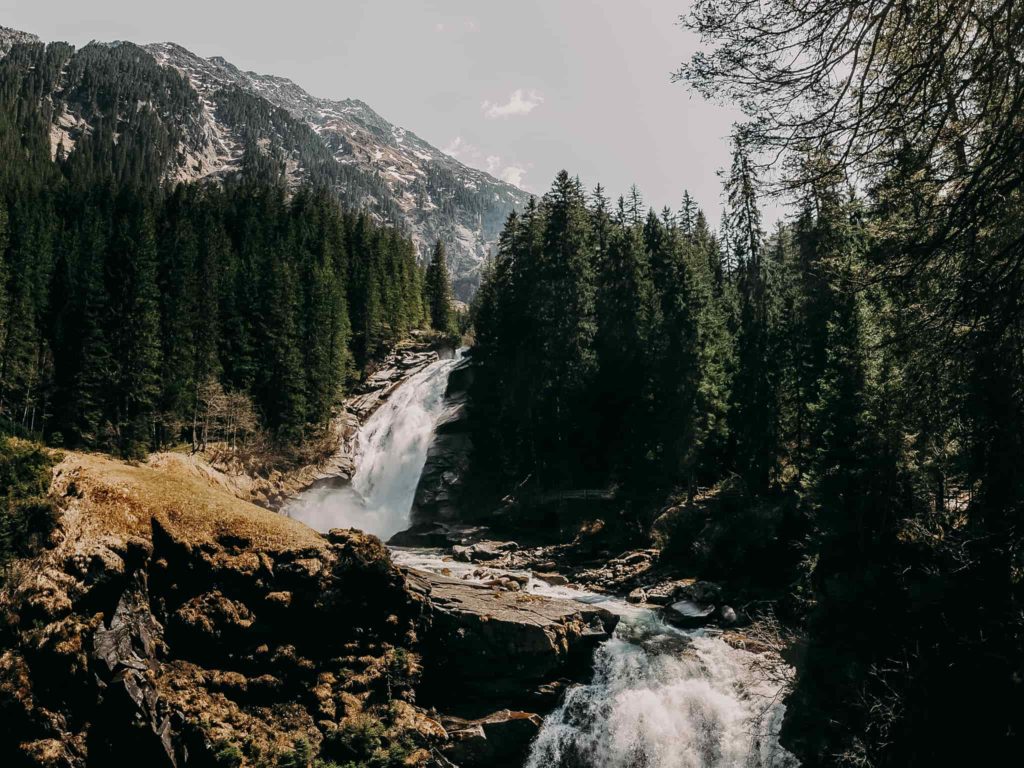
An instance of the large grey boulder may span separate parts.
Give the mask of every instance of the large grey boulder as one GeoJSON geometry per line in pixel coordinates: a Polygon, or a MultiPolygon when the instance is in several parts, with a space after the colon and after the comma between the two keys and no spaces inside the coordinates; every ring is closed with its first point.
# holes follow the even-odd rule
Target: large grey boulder
{"type": "Polygon", "coordinates": [[[619,618],[601,607],[490,587],[480,584],[412,570],[407,572],[408,587],[426,597],[429,604],[428,626],[422,637],[425,688],[436,697],[463,702],[474,697],[511,706],[529,704],[535,691],[563,677],[577,677],[589,673],[592,652],[597,645],[611,636],[619,618]]]}

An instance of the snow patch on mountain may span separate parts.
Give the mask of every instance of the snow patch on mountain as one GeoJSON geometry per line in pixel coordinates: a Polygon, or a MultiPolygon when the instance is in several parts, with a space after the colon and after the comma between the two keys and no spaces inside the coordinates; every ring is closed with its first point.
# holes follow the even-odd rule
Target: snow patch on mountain
{"type": "MultiPolygon", "coordinates": [[[[226,87],[235,87],[260,97],[309,126],[326,144],[338,164],[357,167],[381,179],[396,209],[389,212],[395,223],[408,230],[425,258],[438,238],[446,240],[457,297],[468,300],[478,283],[481,265],[495,243],[508,212],[522,208],[530,198],[526,192],[481,170],[463,164],[406,129],[392,124],[358,99],[331,100],[315,97],[287,78],[242,71],[221,57],[202,58],[175,43],[158,43],[145,46],[158,62],[181,72],[203,99],[208,147],[190,157],[187,173],[199,178],[227,171],[238,165],[242,152],[239,142],[217,117],[217,94],[226,87]]],[[[301,157],[294,162],[293,174],[302,175],[301,157]]]]}

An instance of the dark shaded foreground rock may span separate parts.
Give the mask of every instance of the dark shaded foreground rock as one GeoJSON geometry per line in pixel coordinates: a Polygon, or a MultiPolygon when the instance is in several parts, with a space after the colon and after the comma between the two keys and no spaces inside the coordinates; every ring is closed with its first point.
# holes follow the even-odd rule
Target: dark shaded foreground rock
{"type": "Polygon", "coordinates": [[[412,515],[412,523],[452,522],[458,519],[462,510],[464,483],[472,450],[467,395],[473,376],[472,358],[467,356],[450,373],[445,394],[444,409],[437,421],[435,432],[415,494],[412,515]]]}
{"type": "Polygon", "coordinates": [[[506,709],[475,720],[446,717],[441,720],[449,735],[449,741],[444,751],[445,756],[458,765],[487,766],[493,768],[517,768],[525,762],[531,742],[541,728],[542,720],[537,714],[506,709]]]}
{"type": "Polygon", "coordinates": [[[390,546],[447,549],[456,545],[467,545],[485,538],[489,532],[485,527],[453,523],[428,521],[416,524],[405,530],[395,534],[387,541],[390,546]]]}
{"type": "Polygon", "coordinates": [[[423,596],[410,590],[379,540],[348,530],[321,536],[296,522],[241,501],[189,474],[130,466],[96,456],[70,454],[58,468],[52,492],[63,511],[53,545],[34,560],[16,563],[0,590],[0,766],[127,766],[275,766],[302,754],[343,755],[362,763],[397,744],[406,765],[438,765],[431,755],[447,739],[443,727],[410,705],[418,679],[417,632],[429,613],[423,596]]]}
{"type": "Polygon", "coordinates": [[[493,710],[495,702],[537,710],[551,706],[551,686],[563,678],[581,678],[589,672],[594,647],[611,636],[619,618],[603,608],[528,594],[422,572],[406,572],[411,589],[425,598],[430,612],[428,625],[420,642],[425,666],[421,690],[426,698],[443,710],[479,713],[493,710]]]}
{"type": "Polygon", "coordinates": [[[524,755],[542,713],[554,707],[570,681],[589,675],[593,647],[611,633],[617,618],[602,609],[397,569],[379,539],[340,529],[323,536],[297,522],[242,501],[179,465],[131,466],[97,456],[70,453],[58,467],[51,492],[63,512],[51,546],[35,559],[16,563],[0,589],[0,765],[87,768],[142,764],[150,767],[303,765],[304,755],[338,763],[417,766],[502,766],[524,755]],[[444,718],[437,710],[469,719],[444,718]]]}

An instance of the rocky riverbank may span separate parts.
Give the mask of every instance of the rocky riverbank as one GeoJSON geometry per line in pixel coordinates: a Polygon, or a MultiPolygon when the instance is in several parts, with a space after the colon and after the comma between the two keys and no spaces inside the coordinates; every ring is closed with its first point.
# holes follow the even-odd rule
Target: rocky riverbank
{"type": "Polygon", "coordinates": [[[71,453],[56,467],[51,494],[60,511],[59,524],[47,548],[37,557],[15,563],[0,589],[0,714],[0,752],[6,765],[89,767],[144,762],[159,766],[305,766],[311,757],[387,766],[518,765],[541,720],[567,681],[586,674],[590,651],[614,629],[615,618],[601,609],[398,569],[379,540],[353,531],[333,531],[323,536],[288,518],[256,507],[177,462],[134,467],[104,457],[71,453]]]}

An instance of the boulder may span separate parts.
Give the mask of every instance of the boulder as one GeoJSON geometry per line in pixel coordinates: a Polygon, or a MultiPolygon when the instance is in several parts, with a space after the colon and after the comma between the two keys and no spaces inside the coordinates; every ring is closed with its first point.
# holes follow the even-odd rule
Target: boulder
{"type": "Polygon", "coordinates": [[[409,528],[396,534],[389,539],[388,544],[392,546],[448,549],[455,545],[462,545],[485,538],[487,534],[487,529],[483,527],[440,521],[428,521],[415,524],[409,528]]]}
{"type": "Polygon", "coordinates": [[[738,619],[737,612],[730,606],[724,605],[719,608],[717,619],[722,626],[731,626],[737,623],[738,619]]]}
{"type": "Polygon", "coordinates": [[[662,582],[653,586],[649,586],[645,589],[646,597],[646,602],[653,604],[662,606],[669,605],[689,587],[696,583],[691,579],[685,579],[662,582]]]}
{"type": "Polygon", "coordinates": [[[645,589],[638,587],[630,592],[627,596],[627,602],[633,604],[641,604],[647,602],[647,595],[645,589]]]}
{"type": "Polygon", "coordinates": [[[540,581],[552,586],[562,586],[570,584],[568,578],[558,573],[548,572],[541,572],[533,571],[533,577],[540,581]]]}
{"type": "Polygon", "coordinates": [[[474,697],[492,702],[499,700],[509,706],[525,703],[531,690],[563,677],[578,677],[589,672],[592,650],[601,642],[609,638],[619,618],[604,608],[513,591],[500,591],[481,584],[411,570],[406,574],[410,587],[427,597],[430,607],[429,622],[422,637],[424,665],[424,685],[427,695],[443,703],[457,701],[461,704],[474,697]]]}
{"type": "Polygon", "coordinates": [[[713,620],[717,606],[701,604],[690,600],[679,600],[662,610],[666,620],[674,625],[684,629],[695,629],[705,626],[713,620]]]}
{"type": "Polygon", "coordinates": [[[720,586],[711,582],[688,579],[679,579],[659,583],[652,586],[645,587],[647,602],[656,605],[665,606],[680,600],[686,600],[701,604],[718,604],[722,598],[722,590],[720,586]]]}
{"type": "Polygon", "coordinates": [[[452,558],[461,562],[485,562],[499,559],[504,555],[517,549],[518,543],[511,541],[500,542],[494,541],[482,541],[466,546],[457,545],[452,548],[452,558]]]}
{"type": "Polygon", "coordinates": [[[521,766],[526,759],[530,743],[540,729],[543,720],[536,714],[505,709],[475,720],[465,720],[453,717],[443,718],[442,723],[448,732],[449,741],[444,750],[445,756],[462,768],[511,768],[521,766]]]}

